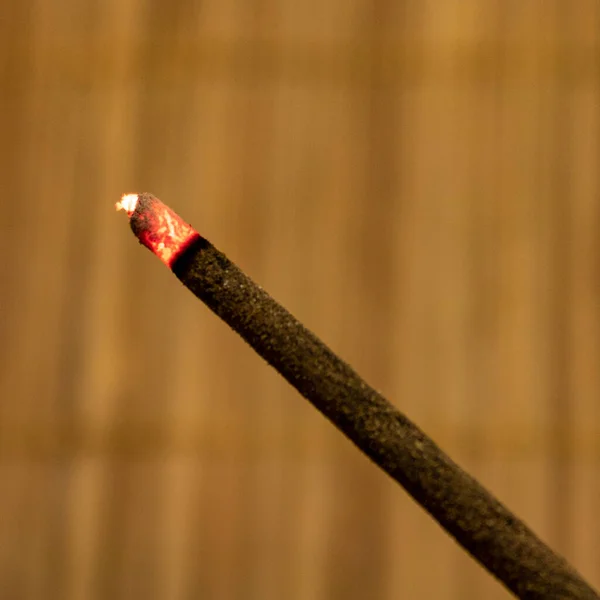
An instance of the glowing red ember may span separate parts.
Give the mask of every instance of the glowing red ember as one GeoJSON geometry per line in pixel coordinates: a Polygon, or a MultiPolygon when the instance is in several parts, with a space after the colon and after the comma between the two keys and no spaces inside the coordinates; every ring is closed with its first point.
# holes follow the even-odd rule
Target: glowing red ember
{"type": "Polygon", "coordinates": [[[150,194],[144,193],[142,194],[125,194],[116,205],[117,210],[125,210],[129,216],[131,228],[141,243],[158,256],[165,265],[171,268],[174,261],[184,248],[188,246],[191,240],[198,237],[198,233],[167,206],[150,194]]]}

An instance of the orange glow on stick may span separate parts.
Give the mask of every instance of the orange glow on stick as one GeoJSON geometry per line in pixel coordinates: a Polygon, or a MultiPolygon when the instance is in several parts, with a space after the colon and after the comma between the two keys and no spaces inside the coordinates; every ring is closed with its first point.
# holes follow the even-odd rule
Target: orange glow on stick
{"type": "Polygon", "coordinates": [[[154,253],[167,267],[172,268],[173,263],[181,253],[192,241],[198,237],[198,233],[171,209],[157,198],[147,193],[140,194],[125,194],[115,206],[117,210],[125,210],[130,220],[131,227],[140,242],[154,253]]]}

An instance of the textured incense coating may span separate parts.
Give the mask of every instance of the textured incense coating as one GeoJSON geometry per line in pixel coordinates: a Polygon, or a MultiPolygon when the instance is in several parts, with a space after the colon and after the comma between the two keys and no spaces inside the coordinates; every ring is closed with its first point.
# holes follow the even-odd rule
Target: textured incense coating
{"type": "MultiPolygon", "coordinates": [[[[541,599],[556,598],[591,599],[599,597],[564,560],[553,552],[475,480],[458,466],[428,437],[384,398],[361,379],[356,372],[204,238],[193,235],[170,264],[172,270],[182,283],[233,329],[292,385],[383,470],[404,487],[407,492],[436,519],[441,526],[506,586],[521,598],[541,599]]],[[[131,217],[134,232],[141,211],[137,210],[131,217]]]]}

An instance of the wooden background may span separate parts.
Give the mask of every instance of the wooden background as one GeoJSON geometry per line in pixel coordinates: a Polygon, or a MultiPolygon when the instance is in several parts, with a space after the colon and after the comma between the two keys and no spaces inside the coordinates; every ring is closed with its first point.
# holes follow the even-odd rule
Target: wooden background
{"type": "Polygon", "coordinates": [[[202,0],[4,0],[0,5],[0,179],[1,193],[0,382],[0,591],[7,600],[185,599],[298,600],[506,598],[509,594],[470,559],[406,494],[374,467],[170,275],[134,238],[113,205],[122,192],[151,191],[163,198],[333,347],[599,587],[600,583],[600,3],[596,0],[202,0]]]}

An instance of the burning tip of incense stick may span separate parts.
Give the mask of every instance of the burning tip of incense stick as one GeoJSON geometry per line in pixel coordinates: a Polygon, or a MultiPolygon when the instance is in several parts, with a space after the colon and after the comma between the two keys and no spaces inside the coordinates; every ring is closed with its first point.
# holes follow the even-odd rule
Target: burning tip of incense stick
{"type": "Polygon", "coordinates": [[[130,225],[134,233],[140,242],[158,256],[163,263],[170,268],[181,253],[192,241],[198,237],[198,233],[172,210],[149,192],[140,194],[125,194],[116,205],[117,210],[125,210],[130,220],[130,225]]]}
{"type": "Polygon", "coordinates": [[[130,217],[135,210],[139,198],[138,194],[124,194],[120,200],[114,205],[117,211],[121,210],[125,210],[130,217]]]}

